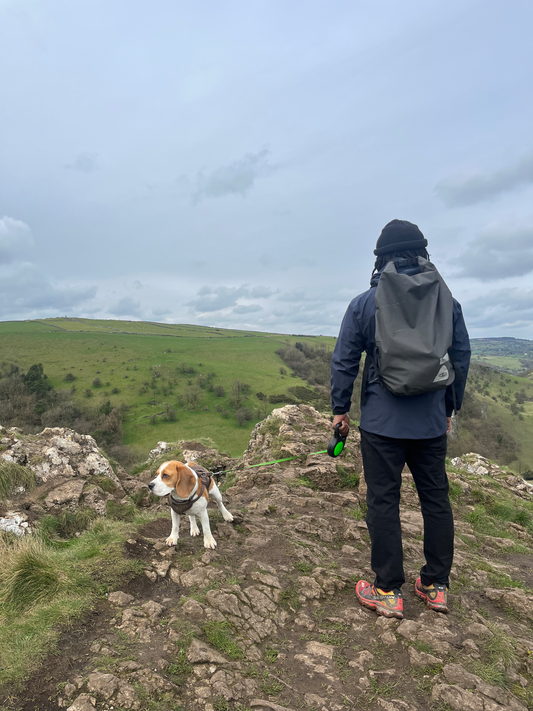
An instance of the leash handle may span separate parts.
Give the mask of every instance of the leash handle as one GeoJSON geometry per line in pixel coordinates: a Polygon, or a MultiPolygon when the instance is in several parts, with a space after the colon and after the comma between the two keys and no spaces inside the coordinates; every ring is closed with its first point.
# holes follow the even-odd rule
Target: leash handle
{"type": "Polygon", "coordinates": [[[327,450],[328,455],[335,458],[339,456],[343,452],[347,437],[340,434],[340,430],[342,423],[338,423],[335,427],[334,434],[333,438],[329,442],[327,450]]]}

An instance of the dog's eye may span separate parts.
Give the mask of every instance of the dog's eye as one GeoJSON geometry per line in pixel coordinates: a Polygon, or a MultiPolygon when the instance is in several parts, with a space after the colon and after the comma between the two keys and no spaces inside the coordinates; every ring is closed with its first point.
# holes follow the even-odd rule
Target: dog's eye
{"type": "Polygon", "coordinates": [[[168,478],[168,476],[165,472],[163,475],[162,473],[162,478],[168,478]]]}

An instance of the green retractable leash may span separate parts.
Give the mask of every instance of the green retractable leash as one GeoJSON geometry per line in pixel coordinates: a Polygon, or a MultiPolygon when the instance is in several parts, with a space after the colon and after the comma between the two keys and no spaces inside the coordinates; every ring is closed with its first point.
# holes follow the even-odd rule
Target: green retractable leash
{"type": "Polygon", "coordinates": [[[343,452],[345,445],[347,437],[340,434],[340,430],[342,423],[338,423],[335,427],[335,433],[333,437],[330,441],[328,445],[327,451],[328,455],[335,458],[339,456],[343,452]]]}

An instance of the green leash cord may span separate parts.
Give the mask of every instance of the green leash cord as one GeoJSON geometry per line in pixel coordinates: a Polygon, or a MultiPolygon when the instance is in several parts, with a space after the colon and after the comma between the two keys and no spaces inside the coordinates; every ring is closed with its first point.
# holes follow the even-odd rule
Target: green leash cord
{"type": "MultiPolygon", "coordinates": [[[[318,451],[305,456],[311,456],[311,455],[327,453],[330,457],[338,457],[344,449],[346,441],[346,437],[342,437],[339,432],[341,424],[335,426],[335,432],[334,436],[329,442],[327,450],[318,451]]],[[[302,455],[297,455],[290,457],[247,466],[243,468],[246,469],[274,464],[292,460],[304,456],[302,453],[302,455]]],[[[228,473],[233,470],[224,470],[222,471],[212,473],[216,476],[228,473]]]]}

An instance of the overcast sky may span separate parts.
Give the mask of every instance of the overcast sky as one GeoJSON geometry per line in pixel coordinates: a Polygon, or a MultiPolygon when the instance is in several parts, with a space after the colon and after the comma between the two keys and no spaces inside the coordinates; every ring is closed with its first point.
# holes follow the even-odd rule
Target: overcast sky
{"type": "Polygon", "coordinates": [[[428,240],[430,253],[463,308],[471,336],[533,337],[533,3],[528,0],[393,0],[366,2],[358,0],[194,0],[0,0],[0,320],[39,318],[61,315],[180,322],[281,332],[336,335],[348,302],[368,287],[375,243],[384,224],[395,218],[416,222],[428,240]]]}

